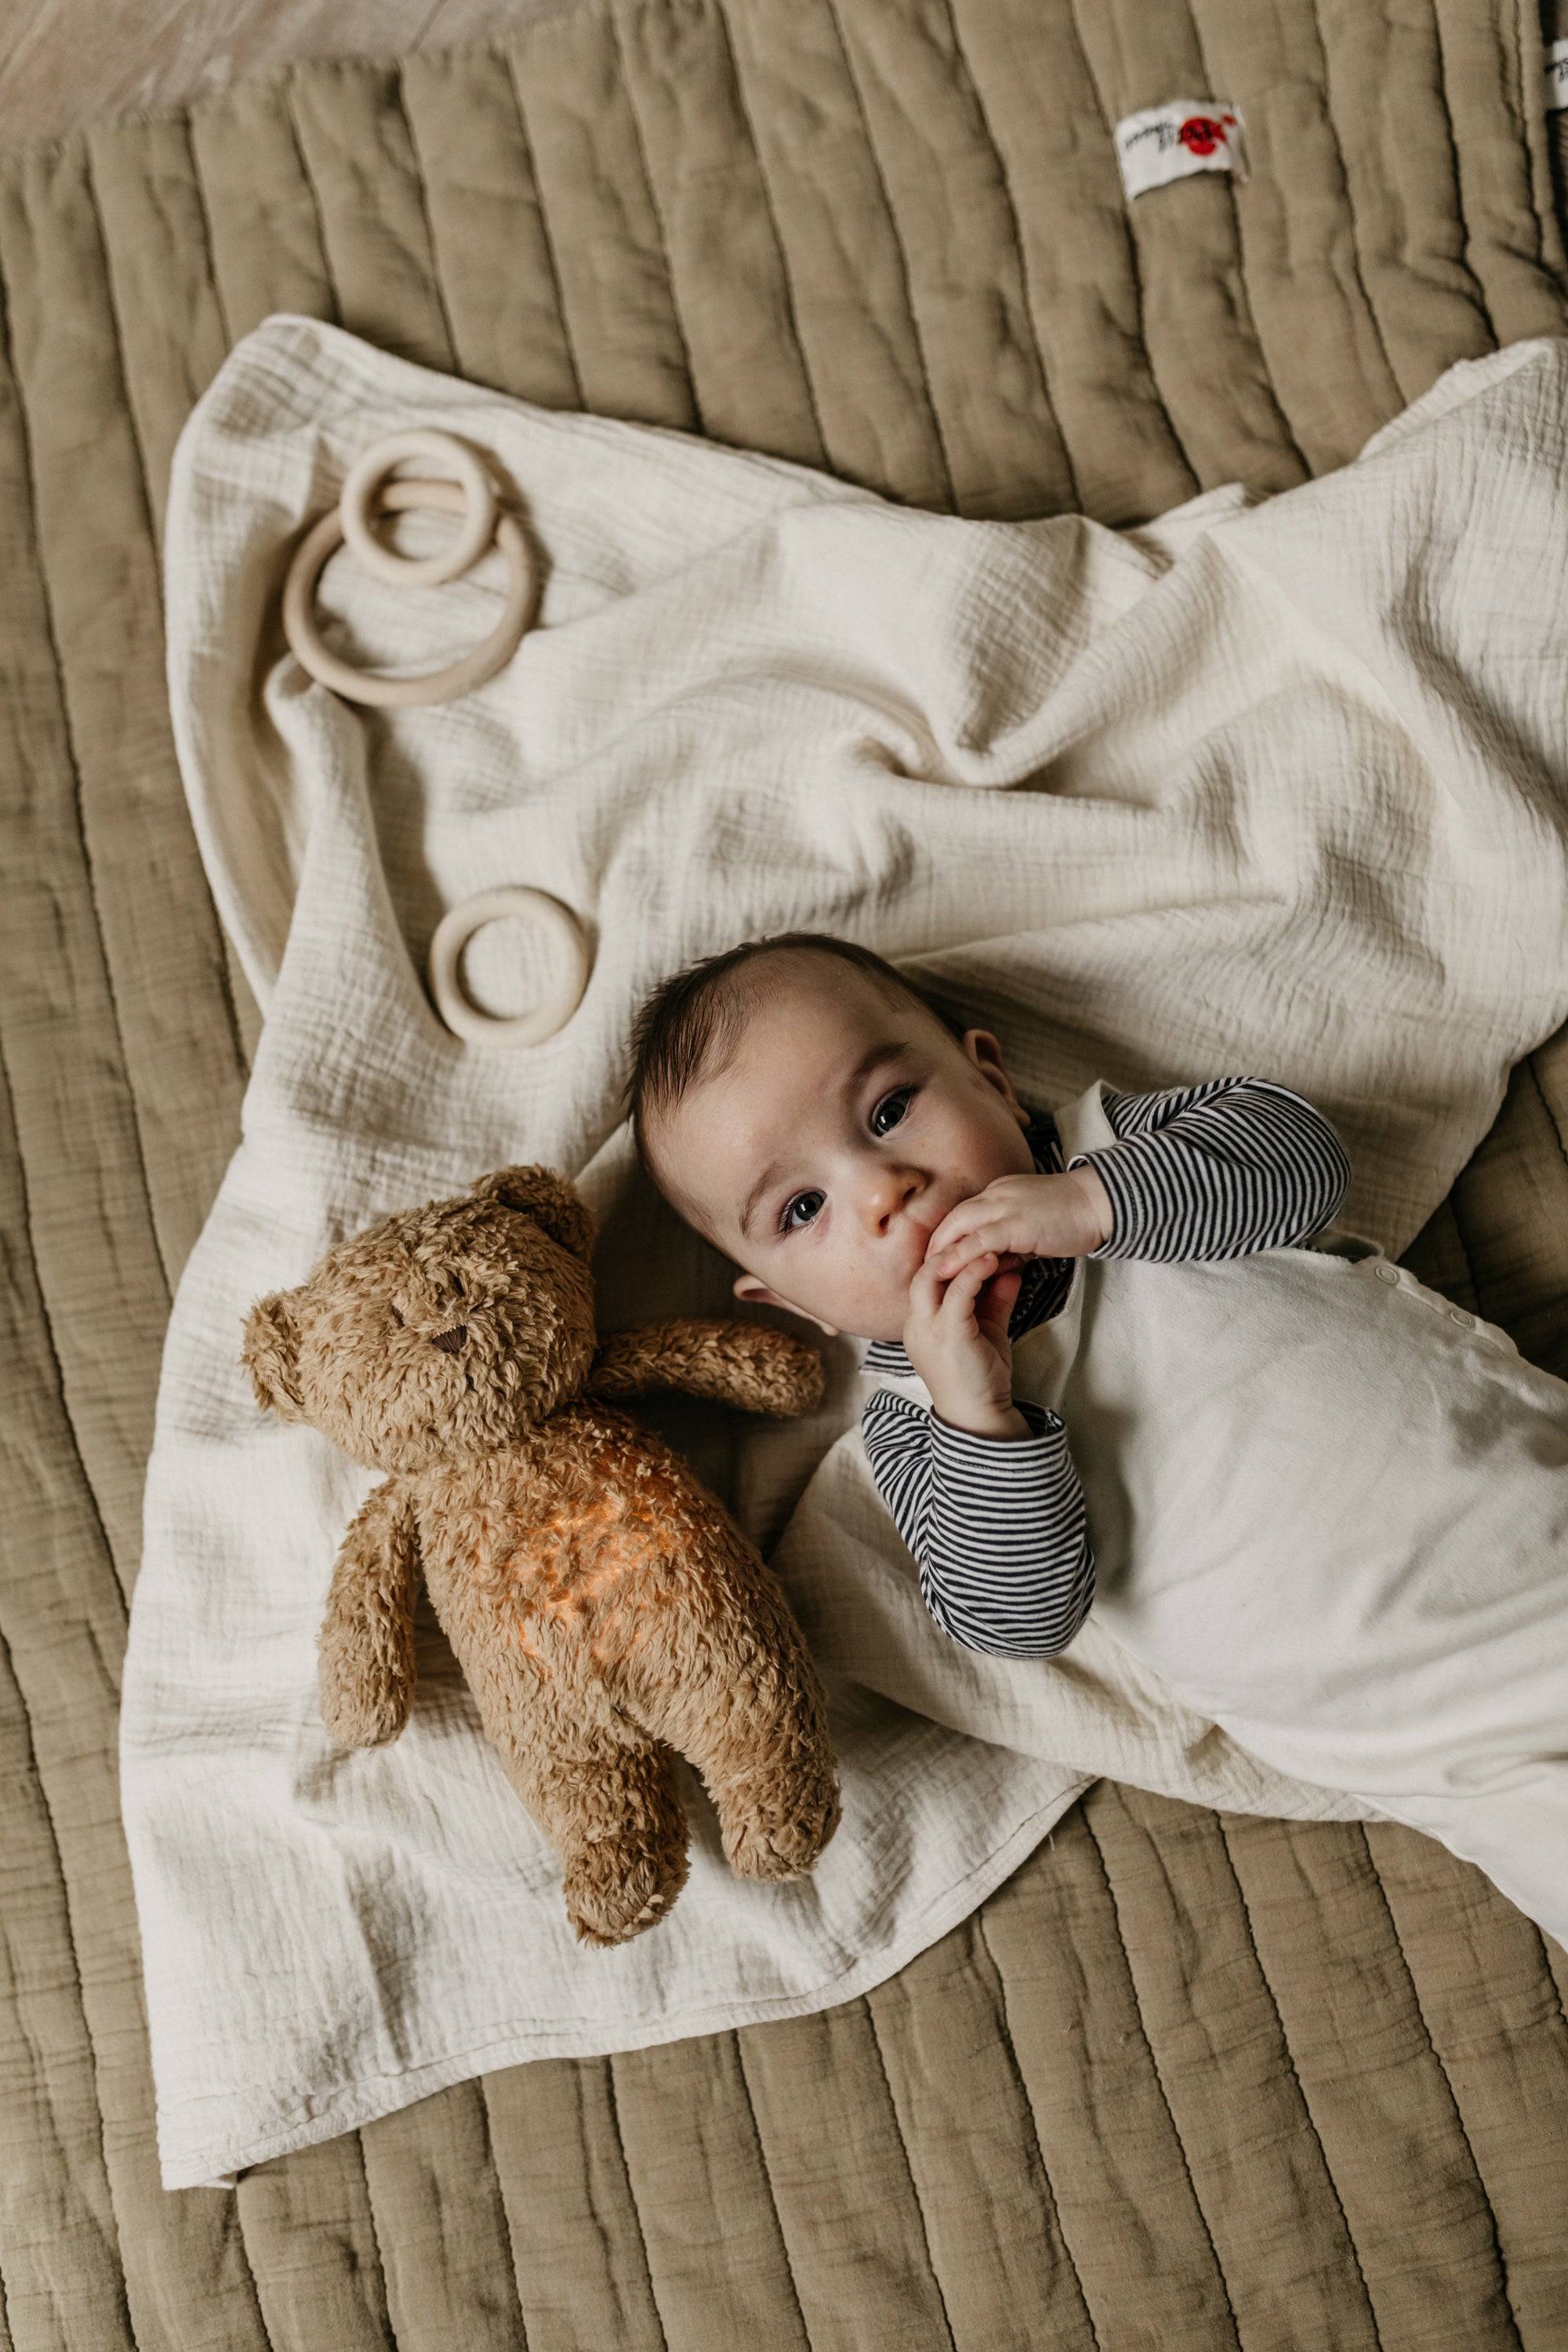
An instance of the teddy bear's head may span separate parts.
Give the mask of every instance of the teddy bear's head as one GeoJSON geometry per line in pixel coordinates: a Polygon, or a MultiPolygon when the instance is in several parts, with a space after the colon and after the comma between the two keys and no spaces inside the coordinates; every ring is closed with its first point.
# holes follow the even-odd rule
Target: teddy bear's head
{"type": "Polygon", "coordinates": [[[386,1472],[414,1472],[468,1462],[510,1444],[576,1393],[585,1381],[595,1347],[593,1285],[587,1263],[594,1238],[593,1218],[572,1186],[546,1169],[521,1166],[488,1176],[465,1195],[395,1214],[331,1251],[301,1286],[261,1298],[247,1318],[243,1358],[259,1401],[287,1420],[309,1422],[357,1463],[386,1472]]]}

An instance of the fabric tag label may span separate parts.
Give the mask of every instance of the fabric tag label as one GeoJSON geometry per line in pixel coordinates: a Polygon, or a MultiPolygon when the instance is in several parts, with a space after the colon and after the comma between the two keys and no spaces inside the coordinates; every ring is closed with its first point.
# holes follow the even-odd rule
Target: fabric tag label
{"type": "Polygon", "coordinates": [[[1555,40],[1548,46],[1545,54],[1545,108],[1548,112],[1568,109],[1568,38],[1555,40]]]}
{"type": "Polygon", "coordinates": [[[1239,181],[1247,179],[1243,145],[1244,125],[1237,109],[1215,101],[1177,100],[1133,113],[1118,121],[1113,136],[1124,189],[1129,199],[1184,176],[1205,172],[1227,172],[1239,181]]]}

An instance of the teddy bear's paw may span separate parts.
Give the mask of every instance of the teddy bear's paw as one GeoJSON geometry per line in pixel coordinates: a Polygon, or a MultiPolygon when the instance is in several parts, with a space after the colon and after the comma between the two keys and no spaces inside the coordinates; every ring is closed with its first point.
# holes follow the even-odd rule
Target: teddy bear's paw
{"type": "Polygon", "coordinates": [[[829,1778],[803,1790],[796,1785],[784,1793],[783,1802],[763,1803],[742,1818],[724,1822],[724,1851],[736,1875],[769,1882],[784,1882],[810,1874],[836,1831],[842,1814],[837,1784],[829,1778]]]}
{"type": "Polygon", "coordinates": [[[322,1687],[319,1709],[324,1726],[337,1748],[347,1750],[373,1748],[394,1741],[405,1727],[410,1709],[407,1693],[338,1687],[322,1687]]]}
{"type": "Polygon", "coordinates": [[[816,1410],[822,1402],[826,1382],[825,1366],[817,1349],[797,1336],[768,1326],[747,1327],[746,1373],[749,1394],[735,1400],[779,1417],[800,1417],[816,1410]]]}
{"type": "Polygon", "coordinates": [[[658,1924],[672,1906],[686,1882],[689,1866],[687,1853],[631,1853],[606,1842],[591,1847],[567,1867],[564,1890],[566,1913],[580,1942],[605,1949],[626,1942],[658,1924]]]}

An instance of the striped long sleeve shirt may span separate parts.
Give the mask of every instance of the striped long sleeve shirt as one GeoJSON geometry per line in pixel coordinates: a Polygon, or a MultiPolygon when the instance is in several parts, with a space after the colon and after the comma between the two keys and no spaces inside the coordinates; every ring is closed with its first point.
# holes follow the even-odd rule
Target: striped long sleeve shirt
{"type": "MultiPolygon", "coordinates": [[[[1094,1563],[1081,1489],[1060,1414],[1023,1402],[1017,1407],[1033,1433],[1026,1439],[995,1439],[955,1430],[910,1398],[880,1387],[868,1400],[861,1426],[874,1480],[918,1566],[921,1593],[936,1623],[960,1644],[995,1655],[1042,1656],[1062,1652],[1082,1625],[1094,1594],[1094,1563]]],[[[1150,1095],[1101,1094],[1118,1146],[1075,1155],[1069,1165],[1093,1165],[1113,1207],[1113,1232],[1093,1256],[1164,1262],[1226,1259],[1303,1242],[1334,1217],[1349,1182],[1350,1166],[1335,1131],[1300,1095],[1266,1081],[1239,1076],[1150,1095]]],[[[1074,1261],[1037,1259],[1028,1265],[1008,1327],[1014,1339],[1061,1310],[1070,1288],[1074,1261]]],[[[1027,1136],[1038,1171],[1061,1172],[1064,1163],[1055,1122],[1042,1115],[1027,1136]]],[[[864,1359],[866,1374],[913,1378],[913,1368],[900,1342],[876,1342],[864,1359]]]]}

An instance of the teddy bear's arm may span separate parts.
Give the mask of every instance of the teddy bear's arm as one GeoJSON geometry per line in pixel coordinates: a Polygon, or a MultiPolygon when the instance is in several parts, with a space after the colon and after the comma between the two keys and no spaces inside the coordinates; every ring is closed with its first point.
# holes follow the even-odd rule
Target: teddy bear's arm
{"type": "Polygon", "coordinates": [[[373,1491],[348,1529],[336,1561],[319,1642],[319,1681],[321,1717],[337,1746],[346,1748],[373,1747],[397,1738],[406,1721],[415,1688],[414,1615],[420,1563],[417,1523],[411,1489],[395,1476],[373,1491]]]}
{"type": "Polygon", "coordinates": [[[672,1318],[634,1325],[606,1337],[600,1344],[587,1384],[594,1394],[607,1399],[625,1399],[658,1389],[672,1389],[757,1412],[794,1418],[814,1410],[822,1399],[824,1370],[817,1350],[794,1336],[766,1325],[729,1320],[672,1318]]]}

